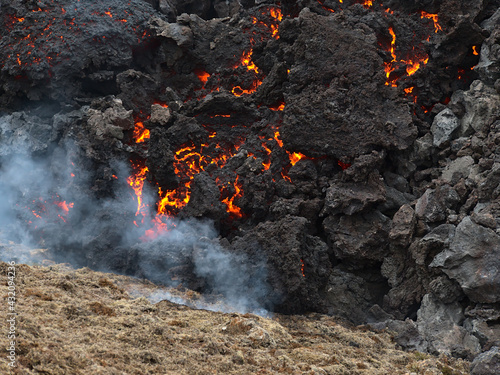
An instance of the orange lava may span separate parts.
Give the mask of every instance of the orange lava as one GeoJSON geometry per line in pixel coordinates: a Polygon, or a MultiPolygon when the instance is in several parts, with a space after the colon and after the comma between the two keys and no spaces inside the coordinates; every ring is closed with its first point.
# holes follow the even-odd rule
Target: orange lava
{"type": "Polygon", "coordinates": [[[415,74],[422,66],[428,63],[429,58],[426,54],[425,57],[414,57],[410,59],[406,60],[402,59],[398,60],[396,52],[396,36],[393,28],[389,26],[389,32],[392,38],[390,48],[390,53],[392,58],[393,59],[389,62],[384,63],[384,70],[386,74],[387,81],[386,79],[385,85],[393,87],[398,87],[396,82],[398,78],[391,78],[390,76],[392,72],[397,68],[398,63],[402,63],[406,65],[406,72],[408,76],[415,74]]]}
{"type": "Polygon", "coordinates": [[[280,148],[283,148],[283,141],[279,139],[280,134],[279,131],[275,131],[274,136],[274,138],[278,144],[280,148]]]}
{"type": "Polygon", "coordinates": [[[438,15],[436,14],[431,14],[424,11],[421,11],[421,18],[427,18],[432,20],[434,24],[435,32],[436,33],[438,33],[438,31],[443,31],[441,27],[438,22],[438,15]]]}
{"type": "Polygon", "coordinates": [[[287,151],[287,152],[289,156],[291,165],[293,166],[300,160],[306,157],[305,155],[299,152],[299,153],[296,152],[292,153],[287,151]]]}
{"type": "Polygon", "coordinates": [[[239,86],[235,86],[232,90],[232,93],[236,96],[238,97],[243,95],[244,94],[250,94],[254,93],[257,89],[262,83],[262,81],[261,80],[257,80],[253,82],[251,87],[248,89],[244,89],[239,86]]]}
{"type": "Polygon", "coordinates": [[[398,87],[395,83],[390,81],[390,76],[391,72],[395,70],[395,68],[393,63],[397,61],[397,57],[395,53],[395,50],[396,36],[392,27],[389,27],[389,33],[390,33],[392,37],[390,51],[392,58],[391,62],[385,63],[384,64],[384,69],[386,73],[386,76],[387,80],[385,84],[387,85],[391,85],[393,87],[398,87]]]}
{"type": "Polygon", "coordinates": [[[284,102],[280,102],[282,103],[279,103],[273,106],[272,106],[268,108],[274,111],[283,111],[285,107],[285,103],[284,102]]]}
{"type": "Polygon", "coordinates": [[[141,143],[150,138],[150,130],[145,128],[143,123],[139,121],[135,122],[135,126],[133,134],[134,139],[136,143],[141,143]]]}
{"type": "Polygon", "coordinates": [[[228,183],[226,184],[234,186],[235,194],[230,197],[227,197],[221,201],[227,206],[226,210],[230,215],[231,216],[237,218],[242,218],[243,215],[240,207],[239,207],[234,204],[234,200],[243,196],[242,185],[238,183],[239,176],[237,176],[235,181],[234,184],[228,183]]]}
{"type": "Polygon", "coordinates": [[[131,162],[134,169],[134,173],[127,178],[127,182],[132,188],[137,198],[137,210],[135,215],[138,216],[144,207],[142,200],[142,193],[145,179],[148,171],[148,167],[142,166],[139,164],[135,164],[131,162]]]}
{"type": "Polygon", "coordinates": [[[203,83],[203,87],[205,85],[208,80],[208,79],[210,76],[210,74],[202,70],[198,70],[198,69],[193,72],[197,75],[197,76],[199,80],[203,83]]]}

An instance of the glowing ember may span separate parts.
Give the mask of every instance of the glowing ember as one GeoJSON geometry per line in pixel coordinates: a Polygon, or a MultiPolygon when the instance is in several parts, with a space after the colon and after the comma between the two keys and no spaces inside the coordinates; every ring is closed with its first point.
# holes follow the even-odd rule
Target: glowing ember
{"type": "Polygon", "coordinates": [[[363,4],[363,5],[365,8],[369,8],[373,5],[373,1],[369,0],[365,0],[363,4]]]}
{"type": "Polygon", "coordinates": [[[350,167],[352,165],[349,163],[345,163],[339,160],[338,163],[338,165],[342,168],[340,169],[344,170],[350,167]]]}
{"type": "Polygon", "coordinates": [[[438,22],[438,15],[436,14],[431,14],[424,11],[421,11],[421,18],[427,18],[432,20],[434,24],[435,32],[436,33],[438,33],[438,31],[443,31],[441,27],[438,22]]]}
{"type": "Polygon", "coordinates": [[[414,87],[408,87],[410,88],[405,88],[404,91],[406,94],[409,94],[413,92],[414,87]]]}
{"type": "Polygon", "coordinates": [[[479,55],[479,52],[477,50],[477,46],[472,46],[473,54],[473,55],[477,55],[475,56],[479,55]]]}
{"type": "Polygon", "coordinates": [[[301,265],[301,273],[303,277],[305,277],[304,268],[305,270],[305,265],[303,259],[300,259],[301,265]]]}
{"type": "MultiPolygon", "coordinates": [[[[317,0],[319,4],[320,4],[322,8],[332,13],[334,13],[334,10],[325,6],[323,3],[323,1],[319,0],[317,0]]],[[[341,1],[340,1],[341,3],[343,2],[341,1]]]]}

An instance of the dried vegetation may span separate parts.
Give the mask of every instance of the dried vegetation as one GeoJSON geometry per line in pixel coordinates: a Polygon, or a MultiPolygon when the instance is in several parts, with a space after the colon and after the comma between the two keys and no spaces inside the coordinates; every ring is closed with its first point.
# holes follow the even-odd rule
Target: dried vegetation
{"type": "MultiPolygon", "coordinates": [[[[249,314],[224,313],[193,309],[166,301],[152,303],[146,298],[158,294],[161,288],[149,282],[118,275],[95,272],[86,268],[75,270],[65,265],[39,266],[18,265],[16,279],[18,290],[16,310],[19,314],[17,348],[18,366],[12,373],[19,374],[273,374],[468,374],[469,364],[465,361],[398,350],[389,332],[376,332],[364,326],[355,327],[336,318],[318,314],[303,316],[274,315],[271,319],[249,314]]],[[[0,263],[2,295],[5,302],[7,263],[0,263]]],[[[10,372],[5,360],[0,365],[0,373],[10,372]]],[[[6,347],[7,336],[0,335],[0,347],[6,347]]],[[[168,293],[180,295],[181,291],[168,289],[168,293]]],[[[195,293],[183,293],[185,298],[193,297],[195,293]]],[[[2,303],[2,317],[7,305],[2,303]]]]}

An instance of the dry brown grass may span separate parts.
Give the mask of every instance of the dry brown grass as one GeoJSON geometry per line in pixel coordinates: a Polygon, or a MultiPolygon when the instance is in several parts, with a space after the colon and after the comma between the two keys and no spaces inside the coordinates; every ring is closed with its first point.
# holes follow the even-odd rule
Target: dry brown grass
{"type": "MultiPolygon", "coordinates": [[[[166,301],[153,304],[143,297],[133,298],[130,294],[147,296],[160,289],[156,285],[123,276],[95,272],[88,269],[74,270],[64,265],[55,265],[47,267],[18,265],[16,281],[19,293],[16,309],[19,314],[17,347],[18,368],[11,372],[17,374],[207,374],[396,374],[468,374],[469,363],[463,361],[414,353],[399,351],[388,332],[373,332],[365,327],[354,327],[332,317],[316,314],[305,316],[287,316],[277,315],[269,319],[250,314],[230,314],[193,309],[166,301]]],[[[0,263],[0,285],[5,288],[7,263],[0,263]]],[[[9,369],[2,354],[0,373],[8,375],[9,369]]],[[[7,338],[4,333],[0,338],[0,347],[7,346],[7,338]]],[[[198,298],[198,294],[187,291],[184,296],[198,298]]],[[[5,317],[6,301],[0,307],[1,315],[5,317]]]]}

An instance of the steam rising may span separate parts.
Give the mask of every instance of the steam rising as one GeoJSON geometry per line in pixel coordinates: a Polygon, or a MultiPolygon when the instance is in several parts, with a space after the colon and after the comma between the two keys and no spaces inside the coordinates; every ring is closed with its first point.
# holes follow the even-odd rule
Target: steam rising
{"type": "MultiPolygon", "coordinates": [[[[0,239],[13,241],[31,247],[41,247],[49,249],[42,254],[51,260],[70,263],[78,267],[85,266],[104,271],[112,271],[145,278],[167,286],[182,286],[224,297],[224,303],[197,302],[194,306],[210,309],[265,314],[264,303],[268,309],[270,291],[266,281],[265,259],[251,259],[245,254],[238,254],[222,247],[212,222],[192,219],[184,221],[173,219],[170,229],[151,241],[144,242],[139,239],[144,233],[145,228],[132,224],[143,220],[146,224],[149,219],[147,213],[144,218],[135,216],[137,205],[133,192],[125,180],[131,172],[125,162],[111,162],[106,166],[92,164],[77,144],[70,142],[56,144],[47,142],[45,147],[27,131],[15,131],[11,116],[5,116],[0,118],[0,233],[0,239]],[[110,196],[96,197],[94,193],[97,184],[109,186],[110,196]]],[[[32,251],[16,249],[15,255],[0,246],[0,260],[32,263],[40,261],[40,256],[34,256],[32,251]]],[[[144,201],[153,211],[156,198],[146,186],[143,192],[144,201]]],[[[171,299],[171,294],[156,294],[152,300],[171,299]]]]}

